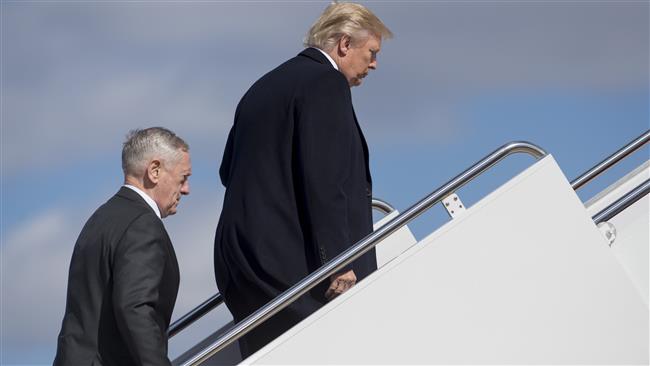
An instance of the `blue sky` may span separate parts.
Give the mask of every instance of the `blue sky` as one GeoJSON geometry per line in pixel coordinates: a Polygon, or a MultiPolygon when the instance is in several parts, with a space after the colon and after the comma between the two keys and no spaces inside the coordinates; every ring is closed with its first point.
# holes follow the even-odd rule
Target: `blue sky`
{"type": "MultiPolygon", "coordinates": [[[[2,1],[1,170],[1,364],[51,364],[65,304],[67,271],[76,235],[94,209],[116,192],[121,183],[120,148],[128,129],[162,124],[178,133],[190,143],[193,162],[192,192],[181,204],[179,214],[164,221],[177,250],[182,280],[174,319],[216,292],[212,264],[212,241],[224,193],[216,174],[236,104],[251,83],[278,64],[300,52],[305,32],[328,2],[228,2],[2,1]]],[[[375,195],[403,210],[507,141],[528,139],[554,155],[569,181],[649,128],[649,5],[647,1],[384,1],[366,3],[396,34],[383,44],[378,67],[353,94],[356,112],[370,146],[375,195]]],[[[467,205],[473,203],[534,162],[530,157],[514,156],[458,192],[467,205]]],[[[648,158],[647,147],[578,193],[584,201],[648,158]]],[[[444,211],[438,206],[411,226],[420,238],[447,219],[444,211]]],[[[189,339],[171,342],[172,355],[184,351],[189,339]]],[[[226,316],[222,313],[212,316],[215,323],[226,316]]]]}

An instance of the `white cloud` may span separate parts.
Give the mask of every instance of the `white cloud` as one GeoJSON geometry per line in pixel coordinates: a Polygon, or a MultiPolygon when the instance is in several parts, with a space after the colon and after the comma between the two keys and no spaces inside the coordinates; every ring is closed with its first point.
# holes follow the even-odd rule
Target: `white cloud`
{"type": "MultiPolygon", "coordinates": [[[[76,234],[74,230],[79,230],[81,224],[63,211],[52,209],[37,215],[7,234],[7,241],[0,249],[2,253],[2,323],[3,343],[11,344],[30,344],[37,348],[48,344],[55,348],[56,339],[61,322],[65,303],[67,275],[70,257],[76,234]]],[[[11,359],[13,349],[4,346],[5,356],[11,359]]]]}
{"type": "Polygon", "coordinates": [[[122,72],[110,78],[96,80],[91,84],[72,85],[65,94],[58,91],[67,83],[63,80],[43,86],[43,90],[35,90],[27,93],[23,90],[10,90],[5,92],[4,99],[7,107],[2,116],[3,142],[3,163],[5,172],[12,172],[22,167],[46,164],[58,164],[68,159],[90,158],[104,154],[120,144],[127,131],[133,128],[163,125],[177,132],[190,142],[203,140],[205,136],[221,136],[226,134],[231,123],[234,108],[223,105],[215,94],[214,87],[197,81],[190,86],[182,84],[177,88],[178,80],[173,75],[145,74],[122,72]],[[25,143],[31,146],[29,154],[24,154],[25,143]],[[38,100],[36,108],[33,100],[38,100]]]}

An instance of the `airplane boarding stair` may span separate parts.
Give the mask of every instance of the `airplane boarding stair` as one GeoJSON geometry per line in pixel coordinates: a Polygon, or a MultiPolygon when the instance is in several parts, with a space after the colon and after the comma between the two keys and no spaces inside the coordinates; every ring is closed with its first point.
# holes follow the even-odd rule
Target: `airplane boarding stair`
{"type": "MultiPolygon", "coordinates": [[[[506,144],[399,215],[385,202],[376,200],[372,206],[389,214],[375,225],[375,231],[239,324],[226,326],[174,361],[178,365],[218,364],[240,362],[233,347],[237,338],[279,310],[319,281],[377,245],[379,269],[350,290],[332,301],[243,362],[249,364],[372,364],[530,363],[649,364],[648,330],[648,271],[650,163],[646,162],[586,203],[582,202],[574,191],[649,141],[650,130],[638,138],[574,181],[569,183],[552,156],[535,145],[519,142],[506,144]],[[472,206],[451,208],[456,204],[454,192],[478,175],[509,155],[522,152],[533,155],[538,161],[472,206]],[[416,243],[406,224],[437,202],[444,202],[453,219],[416,243]]],[[[214,297],[211,303],[198,313],[220,302],[214,297]]]]}

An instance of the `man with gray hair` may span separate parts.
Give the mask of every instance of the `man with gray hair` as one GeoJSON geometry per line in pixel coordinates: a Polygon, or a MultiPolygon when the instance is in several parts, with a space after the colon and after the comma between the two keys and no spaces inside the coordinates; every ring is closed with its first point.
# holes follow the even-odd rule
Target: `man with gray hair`
{"type": "Polygon", "coordinates": [[[167,333],[179,286],[179,270],[173,246],[161,219],[176,213],[181,196],[189,194],[189,177],[192,173],[188,144],[166,128],[154,127],[132,131],[124,144],[122,152],[122,166],[124,173],[124,186],[89,218],[79,236],[74,248],[69,271],[66,308],[58,341],[54,366],[101,365],[171,365],[167,355],[167,333]]]}
{"type": "MultiPolygon", "coordinates": [[[[332,3],[310,29],[305,42],[307,49],[262,77],[246,93],[237,107],[234,124],[229,134],[219,174],[226,191],[215,240],[215,267],[217,284],[235,320],[239,322],[371,232],[372,228],[371,199],[371,178],[368,163],[368,149],[353,109],[350,87],[360,85],[371,69],[376,69],[382,39],[392,37],[391,31],[370,11],[361,5],[352,3],[332,3]]],[[[239,340],[243,357],[248,356],[330,300],[342,293],[376,269],[376,257],[373,249],[239,340]]]]}

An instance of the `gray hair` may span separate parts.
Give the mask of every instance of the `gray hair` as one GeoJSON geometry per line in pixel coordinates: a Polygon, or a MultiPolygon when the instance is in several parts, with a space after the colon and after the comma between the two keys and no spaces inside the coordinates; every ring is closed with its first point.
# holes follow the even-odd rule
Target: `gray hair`
{"type": "Polygon", "coordinates": [[[353,45],[368,38],[369,35],[373,35],[379,38],[390,38],[394,35],[382,22],[382,21],[369,10],[360,4],[352,3],[342,3],[334,2],[327,7],[322,14],[311,27],[304,42],[305,47],[316,47],[328,52],[331,51],[338,41],[344,36],[350,36],[353,45]]]}
{"type": "Polygon", "coordinates": [[[164,163],[172,164],[178,161],[182,152],[189,152],[189,147],[187,143],[173,132],[163,127],[152,127],[145,129],[136,129],[129,132],[126,140],[123,145],[122,154],[122,168],[125,176],[129,175],[136,176],[143,173],[151,159],[157,158],[161,159],[164,163]]]}

